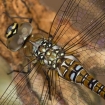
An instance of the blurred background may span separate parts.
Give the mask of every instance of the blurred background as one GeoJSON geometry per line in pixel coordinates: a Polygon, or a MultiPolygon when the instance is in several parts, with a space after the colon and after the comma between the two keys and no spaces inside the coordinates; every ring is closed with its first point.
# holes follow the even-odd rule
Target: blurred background
{"type": "MultiPolygon", "coordinates": [[[[18,15],[16,16],[32,17],[33,19],[32,26],[33,24],[33,34],[37,32],[35,24],[35,20],[38,23],[41,28],[47,32],[49,31],[51,23],[52,22],[54,17],[60,6],[64,0],[39,0],[41,1],[35,0],[27,0],[26,5],[23,4],[23,2],[21,2],[21,0],[13,0],[12,4],[11,1],[12,0],[5,1],[7,0],[2,0],[4,1],[0,1],[0,12],[1,16],[0,23],[0,39],[2,39],[4,43],[6,43],[5,32],[7,28],[13,21],[18,21],[18,22],[22,21],[19,19],[15,19],[9,18],[4,14],[2,14],[3,12],[8,11],[13,16],[18,15]]],[[[22,64],[23,60],[24,62],[24,57],[21,52],[23,51],[13,52],[12,52],[5,47],[4,46],[1,42],[0,44],[0,64],[0,97],[3,92],[4,92],[6,88],[9,84],[13,77],[12,75],[8,75],[6,74],[12,70],[17,69],[19,64],[22,64]]],[[[86,92],[90,95],[91,99],[92,100],[94,104],[92,105],[105,105],[105,100],[101,99],[100,97],[93,93],[89,90],[84,88],[84,92],[86,92]]],[[[105,85],[105,75],[100,75],[102,74],[96,75],[95,73],[95,76],[99,81],[105,85]]],[[[99,10],[102,10],[103,6],[104,8],[105,1],[100,0],[100,1],[94,4],[94,6],[99,7],[99,10]]],[[[77,91],[83,91],[78,89],[80,88],[78,87],[76,87],[77,91]]],[[[86,105],[90,105],[87,101],[86,105]]],[[[87,98],[83,98],[85,102],[86,99],[87,98]]],[[[90,3],[92,1],[94,0],[90,0],[90,3]]],[[[105,12],[104,10],[103,12],[105,12]]],[[[22,0],[23,1],[25,0],[22,0]]]]}

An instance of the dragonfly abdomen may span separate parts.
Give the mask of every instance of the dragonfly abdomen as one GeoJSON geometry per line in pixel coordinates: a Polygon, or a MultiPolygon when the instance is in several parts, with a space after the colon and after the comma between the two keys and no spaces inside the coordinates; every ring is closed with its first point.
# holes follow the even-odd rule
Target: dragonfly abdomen
{"type": "Polygon", "coordinates": [[[83,67],[79,61],[76,61],[72,59],[66,58],[64,59],[66,60],[64,60],[59,68],[57,68],[58,70],[59,75],[65,79],[66,80],[81,84],[82,85],[83,85],[90,89],[105,99],[105,86],[99,82],[97,81],[99,80],[94,79],[93,76],[88,73],[83,67]]]}

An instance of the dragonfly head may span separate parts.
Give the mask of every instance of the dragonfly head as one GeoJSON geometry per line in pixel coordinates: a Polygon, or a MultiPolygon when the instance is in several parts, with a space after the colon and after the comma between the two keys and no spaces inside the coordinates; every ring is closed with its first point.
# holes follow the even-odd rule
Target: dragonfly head
{"type": "Polygon", "coordinates": [[[7,42],[7,46],[10,50],[15,51],[19,50],[23,45],[27,39],[31,34],[32,30],[32,27],[30,23],[28,22],[24,22],[26,23],[17,24],[19,23],[14,23],[7,28],[6,34],[7,42]]]}

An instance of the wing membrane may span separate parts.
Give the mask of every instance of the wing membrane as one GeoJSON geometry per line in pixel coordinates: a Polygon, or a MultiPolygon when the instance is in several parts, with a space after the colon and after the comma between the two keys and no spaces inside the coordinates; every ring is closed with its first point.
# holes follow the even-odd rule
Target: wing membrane
{"type": "MultiPolygon", "coordinates": [[[[22,102],[24,102],[24,105],[26,104],[26,105],[35,103],[37,102],[38,104],[37,100],[38,101],[35,95],[32,95],[32,90],[31,90],[29,85],[28,87],[28,79],[29,73],[25,74],[18,72],[20,73],[15,74],[17,73],[14,73],[14,77],[12,81],[8,87],[5,91],[3,95],[1,96],[0,103],[2,105],[23,105],[22,102]],[[32,103],[31,100],[34,99],[34,100],[32,103]]],[[[33,75],[32,74],[31,79],[35,73],[36,74],[35,72],[37,71],[35,71],[33,75]]],[[[30,69],[33,70],[33,68],[30,69]]]]}
{"type": "Polygon", "coordinates": [[[103,5],[102,6],[101,1],[97,0],[65,0],[63,4],[55,17],[50,30],[50,34],[54,35],[53,36],[53,41],[62,47],[63,47],[67,54],[73,54],[83,63],[86,68],[87,69],[91,68],[90,65],[95,66],[97,65],[99,68],[104,67],[104,60],[105,52],[104,54],[105,42],[105,20],[105,15],[104,11],[105,9],[103,5]],[[92,56],[93,60],[94,61],[89,60],[92,56]],[[87,63],[86,61],[87,59],[87,63]],[[95,61],[97,62],[94,62],[95,61]]]}

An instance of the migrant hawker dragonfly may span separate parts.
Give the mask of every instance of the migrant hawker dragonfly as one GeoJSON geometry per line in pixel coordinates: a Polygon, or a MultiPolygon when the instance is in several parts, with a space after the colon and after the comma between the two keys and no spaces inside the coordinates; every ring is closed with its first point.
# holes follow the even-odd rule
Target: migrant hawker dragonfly
{"type": "Polygon", "coordinates": [[[65,85],[68,87],[73,88],[71,82],[79,85],[83,85],[90,89],[100,96],[100,97],[105,98],[105,88],[103,84],[102,84],[91,75],[88,73],[89,67],[92,68],[96,67],[100,69],[105,67],[104,60],[105,60],[104,56],[105,56],[104,48],[105,50],[105,34],[104,36],[105,30],[104,28],[105,24],[105,20],[104,5],[101,10],[99,5],[95,6],[95,4],[99,2],[99,0],[64,0],[64,1],[57,13],[51,25],[50,29],[48,33],[42,30],[38,26],[38,29],[43,33],[32,34],[33,31],[32,22],[27,22],[19,23],[15,22],[8,27],[6,32],[7,44],[5,46],[12,51],[17,51],[22,48],[24,54],[27,59],[28,64],[20,69],[22,70],[12,70],[8,75],[14,74],[15,75],[12,81],[3,94],[0,99],[0,104],[3,105],[40,105],[78,105],[76,104],[83,105],[93,105],[91,99],[87,93],[87,98],[88,102],[82,100],[85,95],[82,96],[74,91],[68,90],[63,86],[65,85]],[[77,94],[77,99],[74,99],[73,94],[77,94]],[[38,80],[43,79],[43,85],[38,80]],[[12,85],[13,84],[16,86],[12,87],[12,85]],[[39,78],[38,75],[42,75],[39,78]],[[25,67],[27,67],[27,72],[25,67]],[[8,91],[6,91],[9,90],[9,94],[8,91]]]}

